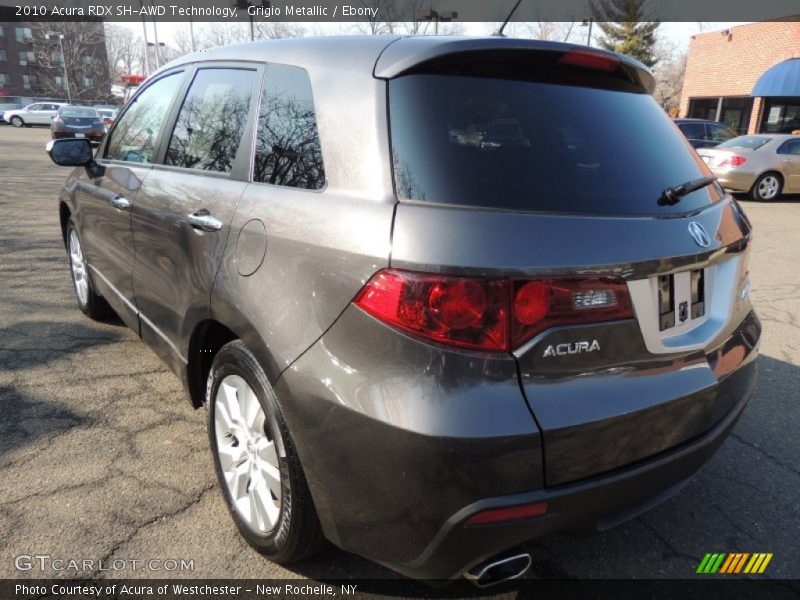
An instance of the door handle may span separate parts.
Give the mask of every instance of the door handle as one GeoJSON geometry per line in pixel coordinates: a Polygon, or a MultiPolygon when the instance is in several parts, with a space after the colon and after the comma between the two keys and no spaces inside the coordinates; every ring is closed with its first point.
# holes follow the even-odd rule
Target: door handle
{"type": "Polygon", "coordinates": [[[122,196],[115,196],[111,198],[111,204],[116,208],[122,210],[126,210],[130,208],[131,204],[129,200],[122,196]]]}
{"type": "Polygon", "coordinates": [[[207,210],[203,209],[194,213],[187,215],[187,220],[193,228],[208,232],[215,232],[220,230],[223,225],[221,221],[212,215],[207,210]]]}

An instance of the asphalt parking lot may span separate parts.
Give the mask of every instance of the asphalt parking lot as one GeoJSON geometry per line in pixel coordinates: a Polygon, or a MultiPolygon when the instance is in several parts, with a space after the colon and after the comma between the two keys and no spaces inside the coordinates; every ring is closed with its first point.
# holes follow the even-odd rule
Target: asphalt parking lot
{"type": "MultiPolygon", "coordinates": [[[[394,577],[389,571],[361,558],[330,548],[314,560],[287,570],[268,561],[242,542],[228,516],[214,477],[202,411],[194,411],[184,397],[178,380],[132,332],[119,323],[94,323],[76,308],[58,222],[57,193],[69,171],[53,165],[42,149],[50,130],[0,128],[0,578],[40,576],[87,576],[91,573],[16,570],[15,556],[41,554],[63,559],[193,560],[195,570],[182,572],[124,570],[104,573],[100,576],[160,577],[165,576],[351,579],[394,577]]],[[[751,264],[752,296],[764,328],[758,389],[730,439],[681,494],[641,517],[608,532],[586,538],[555,536],[529,544],[534,562],[529,577],[600,578],[691,578],[705,552],[771,552],[775,555],[763,578],[800,578],[797,537],[800,502],[800,248],[800,197],[769,204],[742,202],[757,230],[751,264]]]]}

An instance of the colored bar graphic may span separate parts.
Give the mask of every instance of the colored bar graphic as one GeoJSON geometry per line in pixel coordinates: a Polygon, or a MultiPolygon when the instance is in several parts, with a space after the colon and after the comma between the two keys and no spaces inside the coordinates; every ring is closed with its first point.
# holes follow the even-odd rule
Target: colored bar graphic
{"type": "Polygon", "coordinates": [[[732,565],[737,561],[738,561],[739,555],[734,553],[730,553],[727,558],[723,564],[720,570],[721,573],[729,573],[732,565]]]}
{"type": "Polygon", "coordinates": [[[736,573],[740,573],[746,561],[750,555],[749,553],[742,553],[741,558],[737,563],[734,569],[730,572],[736,573]]]}
{"type": "Polygon", "coordinates": [[[773,557],[773,553],[740,553],[706,553],[700,564],[697,568],[696,573],[701,574],[738,574],[742,573],[747,574],[762,574],[773,557]]]}
{"type": "Polygon", "coordinates": [[[707,572],[705,570],[708,563],[709,562],[712,555],[710,553],[706,553],[703,559],[698,567],[696,571],[696,573],[703,573],[707,572]]]}

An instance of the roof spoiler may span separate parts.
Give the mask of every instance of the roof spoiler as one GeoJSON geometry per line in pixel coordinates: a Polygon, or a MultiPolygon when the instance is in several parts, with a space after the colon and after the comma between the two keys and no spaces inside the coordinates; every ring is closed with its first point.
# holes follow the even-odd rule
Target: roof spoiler
{"type": "Polygon", "coordinates": [[[492,37],[478,38],[423,36],[401,38],[389,44],[379,56],[374,69],[374,76],[383,79],[391,79],[415,70],[423,64],[434,62],[438,59],[459,54],[476,53],[495,50],[524,52],[529,51],[566,53],[573,51],[603,55],[619,60],[620,66],[649,94],[653,93],[655,86],[655,78],[646,66],[632,58],[603,50],[573,44],[520,39],[492,37]]]}

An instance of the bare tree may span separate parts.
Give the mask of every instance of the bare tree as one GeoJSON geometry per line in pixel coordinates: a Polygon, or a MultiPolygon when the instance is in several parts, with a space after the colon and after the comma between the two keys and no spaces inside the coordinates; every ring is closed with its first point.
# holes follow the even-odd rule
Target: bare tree
{"type": "Polygon", "coordinates": [[[105,23],[106,47],[110,79],[112,83],[119,83],[121,76],[125,74],[142,74],[142,53],[143,49],[142,38],[129,28],[112,23],[105,23]]]}
{"type": "Polygon", "coordinates": [[[658,61],[653,68],[653,73],[656,80],[655,98],[666,112],[674,117],[678,116],[679,106],[686,66],[687,54],[686,49],[679,49],[674,43],[659,39],[656,46],[655,53],[658,61]]]}
{"type": "Polygon", "coordinates": [[[32,59],[37,80],[36,90],[39,95],[55,97],[67,97],[68,87],[73,100],[93,100],[104,99],[110,96],[111,79],[108,66],[108,60],[103,25],[100,21],[69,22],[65,21],[57,23],[31,23],[33,38],[31,47],[32,59]],[[60,47],[58,36],[64,36],[60,47]]]}

